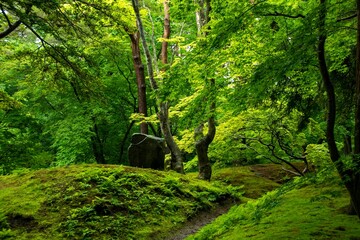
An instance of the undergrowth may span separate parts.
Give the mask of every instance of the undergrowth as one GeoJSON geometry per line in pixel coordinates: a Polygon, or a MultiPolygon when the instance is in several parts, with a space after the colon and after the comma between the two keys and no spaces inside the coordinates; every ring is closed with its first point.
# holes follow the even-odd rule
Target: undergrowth
{"type": "Polygon", "coordinates": [[[189,176],[168,172],[117,166],[85,165],[75,166],[32,172],[22,173],[0,178],[0,239],[159,239],[163,238],[199,212],[213,208],[217,203],[237,194],[237,189],[194,179],[189,176]]]}
{"type": "Polygon", "coordinates": [[[232,208],[228,213],[223,215],[194,235],[187,238],[187,240],[216,239],[299,239],[360,239],[360,222],[356,216],[352,216],[345,214],[344,210],[349,203],[349,197],[341,182],[337,176],[331,175],[321,176],[321,172],[320,175],[315,175],[304,178],[297,178],[268,193],[260,198],[232,208]]]}

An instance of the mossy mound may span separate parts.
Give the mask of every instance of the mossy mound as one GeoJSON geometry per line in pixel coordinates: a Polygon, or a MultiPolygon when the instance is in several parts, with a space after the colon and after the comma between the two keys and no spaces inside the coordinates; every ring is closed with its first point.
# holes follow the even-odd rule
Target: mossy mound
{"type": "Polygon", "coordinates": [[[233,207],[228,213],[223,215],[202,229],[196,234],[185,239],[188,240],[232,239],[254,239],[259,240],[264,239],[297,239],[301,240],[316,239],[346,239],[351,240],[360,239],[360,222],[357,216],[351,215],[347,215],[344,210],[349,203],[349,195],[339,180],[338,182],[336,176],[331,180],[317,182],[310,178],[297,179],[288,183],[256,200],[252,200],[238,206],[233,207]]]}
{"type": "Polygon", "coordinates": [[[119,166],[99,165],[77,165],[68,167],[48,169],[5,176],[0,177],[0,239],[143,239],[162,239],[189,219],[195,216],[198,212],[211,209],[219,202],[231,196],[224,185],[215,186],[208,182],[197,180],[190,176],[175,173],[119,166]]]}
{"type": "MultiPolygon", "coordinates": [[[[275,189],[281,185],[269,179],[269,176],[264,176],[253,170],[251,166],[244,166],[242,167],[237,167],[227,168],[221,169],[214,171],[213,178],[211,178],[215,181],[219,181],[225,184],[236,186],[242,186],[243,194],[246,198],[256,199],[260,197],[266,193],[275,189]]],[[[267,167],[269,172],[276,172],[279,170],[277,165],[273,164],[268,164],[267,167]]]]}

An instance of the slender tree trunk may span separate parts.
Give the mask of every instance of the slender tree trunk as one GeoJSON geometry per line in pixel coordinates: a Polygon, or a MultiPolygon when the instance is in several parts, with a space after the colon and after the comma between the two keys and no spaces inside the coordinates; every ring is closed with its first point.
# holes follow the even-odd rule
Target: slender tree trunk
{"type": "Polygon", "coordinates": [[[355,102],[355,120],[354,139],[354,144],[355,142],[354,150],[354,154],[360,154],[360,14],[360,0],[357,0],[357,21],[358,19],[357,26],[357,44],[356,65],[356,81],[355,102]]]}
{"type": "Polygon", "coordinates": [[[196,16],[197,31],[199,36],[201,35],[201,31],[203,26],[204,26],[205,15],[204,8],[204,0],[197,0],[198,5],[199,7],[196,12],[195,14],[196,16]]]}
{"type": "Polygon", "coordinates": [[[125,144],[126,140],[128,137],[132,128],[135,123],[135,121],[131,121],[130,125],[128,126],[125,134],[120,144],[120,150],[119,163],[122,163],[122,158],[124,151],[125,144]]]}
{"type": "MultiPolygon", "coordinates": [[[[142,63],[140,49],[140,43],[139,32],[135,32],[137,33],[129,34],[131,41],[132,54],[134,67],[137,81],[138,97],[138,112],[144,116],[145,117],[147,116],[147,112],[146,91],[146,85],[145,80],[144,67],[142,63]]],[[[140,125],[140,132],[144,134],[148,134],[148,126],[146,122],[142,122],[140,125]]]]}
{"type": "Polygon", "coordinates": [[[344,136],[344,151],[343,149],[344,155],[348,155],[347,156],[352,154],[352,145],[351,136],[347,134],[347,135],[344,136]]]}
{"type": "Polygon", "coordinates": [[[152,89],[156,91],[158,90],[158,85],[154,78],[153,68],[152,64],[152,60],[150,52],[146,41],[145,34],[143,26],[140,15],[138,0],[132,0],[132,3],[134,11],[136,16],[138,29],[139,29],[140,36],[142,43],[143,48],[145,55],[147,65],[147,69],[150,82],[152,89]]]}
{"type": "Polygon", "coordinates": [[[356,66],[356,77],[355,106],[355,118],[354,141],[354,145],[355,143],[354,149],[353,160],[355,167],[354,171],[350,172],[353,173],[346,176],[350,176],[351,179],[348,184],[347,188],[350,193],[352,202],[352,206],[355,210],[360,219],[360,174],[358,170],[360,166],[360,0],[356,0],[357,8],[357,43],[356,66]]]}
{"type": "MultiPolygon", "coordinates": [[[[98,127],[96,123],[94,123],[93,130],[95,134],[95,136],[91,137],[93,152],[95,159],[98,164],[104,164],[106,163],[104,155],[103,147],[103,143],[99,135],[98,127]]],[[[96,121],[94,120],[93,120],[94,122],[96,121]]]]}
{"type": "Polygon", "coordinates": [[[325,0],[320,0],[321,6],[319,22],[320,22],[319,29],[320,33],[318,47],[318,58],[320,67],[320,71],[326,91],[328,99],[327,112],[328,110],[327,117],[327,123],[326,136],[329,150],[331,158],[333,162],[337,162],[340,157],[337,146],[335,141],[334,130],[336,114],[336,102],[334,88],[332,83],[330,77],[326,63],[325,55],[325,51],[326,33],[325,27],[326,9],[325,0]]]}
{"type": "Polygon", "coordinates": [[[168,62],[168,43],[166,40],[169,39],[170,35],[170,15],[169,11],[170,9],[169,4],[169,0],[164,0],[163,4],[164,8],[164,31],[163,38],[166,39],[162,43],[161,56],[161,60],[163,64],[167,64],[168,62]]]}
{"type": "MultiPolygon", "coordinates": [[[[351,197],[352,205],[360,219],[360,174],[350,169],[345,169],[344,165],[340,160],[340,155],[335,141],[334,130],[336,114],[336,99],[333,85],[330,78],[327,66],[326,67],[325,50],[326,34],[325,30],[326,8],[326,0],[320,0],[319,27],[320,34],[318,48],[318,56],[321,73],[324,85],[326,89],[328,100],[328,108],[327,125],[326,136],[331,160],[335,165],[339,174],[343,181],[351,197]]],[[[360,22],[359,24],[360,16],[360,0],[357,0],[358,24],[357,54],[356,84],[357,88],[355,97],[356,101],[355,127],[359,128],[359,112],[360,96],[358,95],[359,91],[360,65],[359,61],[360,51],[360,22]]],[[[354,161],[356,170],[359,165],[359,159],[357,151],[360,151],[360,147],[355,145],[360,143],[356,131],[360,130],[355,128],[355,138],[354,161]]]]}
{"type": "MultiPolygon", "coordinates": [[[[198,36],[201,36],[202,34],[202,27],[210,21],[210,16],[209,16],[211,9],[210,0],[197,0],[199,7],[195,14],[196,14],[196,20],[198,36]]],[[[206,32],[203,34],[206,35],[206,32]]]]}
{"type": "MultiPolygon", "coordinates": [[[[173,138],[171,133],[168,115],[168,111],[169,107],[167,102],[160,102],[160,110],[158,115],[160,122],[160,126],[166,142],[172,153],[172,156],[175,156],[176,166],[175,170],[180,173],[184,173],[183,166],[183,161],[181,152],[179,148],[173,138]]],[[[138,29],[139,29],[141,39],[146,58],[147,66],[148,73],[151,86],[154,91],[156,96],[159,102],[158,92],[159,90],[158,85],[154,77],[151,55],[146,41],[145,34],[140,15],[139,10],[138,0],[132,0],[133,8],[136,16],[138,29]]]]}

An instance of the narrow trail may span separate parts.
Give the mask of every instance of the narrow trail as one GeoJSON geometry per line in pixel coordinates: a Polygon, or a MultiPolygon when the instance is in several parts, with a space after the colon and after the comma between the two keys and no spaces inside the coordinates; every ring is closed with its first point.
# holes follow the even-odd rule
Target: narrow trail
{"type": "MultiPolygon", "coordinates": [[[[175,231],[169,236],[162,240],[181,240],[199,231],[201,228],[210,223],[218,217],[228,212],[231,207],[240,204],[232,199],[228,199],[223,202],[215,209],[206,212],[202,212],[195,216],[189,221],[185,223],[182,227],[175,231]]],[[[256,165],[250,166],[250,170],[260,177],[268,179],[274,182],[282,184],[285,176],[289,178],[295,177],[290,173],[285,171],[278,166],[276,166],[277,170],[274,172],[274,166],[270,168],[268,164],[260,164],[256,165]]]]}
{"type": "Polygon", "coordinates": [[[181,240],[195,233],[201,229],[201,228],[210,223],[218,217],[223,214],[228,212],[231,207],[237,204],[237,203],[232,200],[229,199],[220,204],[216,209],[210,210],[206,212],[202,212],[195,216],[189,221],[184,224],[181,228],[175,231],[169,236],[168,237],[163,239],[164,240],[181,240]]]}

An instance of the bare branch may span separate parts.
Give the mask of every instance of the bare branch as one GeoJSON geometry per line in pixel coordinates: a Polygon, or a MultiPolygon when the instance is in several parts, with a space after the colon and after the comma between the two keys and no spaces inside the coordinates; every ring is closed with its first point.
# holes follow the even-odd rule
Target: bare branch
{"type": "Polygon", "coordinates": [[[0,5],[1,12],[2,12],[7,22],[9,27],[13,26],[12,25],[6,13],[5,14],[5,10],[4,10],[2,5],[0,5]]]}
{"type": "Polygon", "coordinates": [[[290,170],[283,167],[282,166],[282,170],[286,171],[287,172],[291,173],[297,176],[303,176],[298,173],[290,170]]]}
{"type": "MultiPolygon", "coordinates": [[[[296,167],[290,162],[287,160],[278,156],[275,152],[275,145],[273,143],[273,137],[271,140],[272,143],[266,143],[261,140],[263,139],[257,138],[251,138],[251,140],[255,140],[264,146],[266,146],[270,151],[273,157],[282,162],[288,165],[292,168],[301,176],[305,175],[296,167]]],[[[247,137],[243,136],[241,137],[245,138],[247,137]]],[[[249,139],[248,137],[247,139],[249,139]]],[[[267,159],[269,159],[268,157],[267,159]]]]}
{"type": "Polygon", "coordinates": [[[282,13],[278,13],[276,10],[274,13],[268,13],[263,15],[266,16],[274,16],[278,17],[278,16],[290,18],[296,19],[297,18],[305,18],[305,16],[301,14],[295,15],[291,15],[282,13]]]}
{"type": "Polygon", "coordinates": [[[15,29],[19,27],[22,22],[20,21],[22,20],[19,20],[17,21],[13,24],[9,26],[9,28],[4,31],[0,33],[0,39],[4,38],[14,31],[15,29]]]}
{"type": "Polygon", "coordinates": [[[357,13],[356,13],[352,15],[344,18],[338,19],[337,18],[336,22],[339,22],[353,19],[353,18],[357,17],[357,13]]]}

